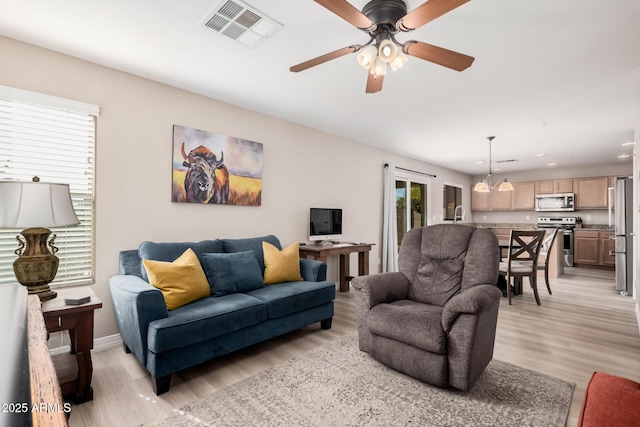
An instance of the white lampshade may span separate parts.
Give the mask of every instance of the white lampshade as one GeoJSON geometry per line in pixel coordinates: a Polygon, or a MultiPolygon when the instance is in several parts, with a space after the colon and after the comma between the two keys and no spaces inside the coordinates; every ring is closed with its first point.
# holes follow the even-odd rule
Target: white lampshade
{"type": "Polygon", "coordinates": [[[397,71],[398,69],[402,68],[405,63],[406,63],[408,59],[406,55],[401,51],[400,52],[399,50],[393,59],[390,63],[390,66],[393,71],[397,71]]]}
{"type": "Polygon", "coordinates": [[[34,182],[6,181],[0,181],[0,228],[59,227],[80,224],[73,207],[68,184],[61,184],[34,182]]]}
{"type": "Polygon", "coordinates": [[[358,62],[363,68],[367,70],[371,70],[375,63],[377,54],[377,50],[375,46],[371,45],[360,52],[357,57],[358,62]]]}
{"type": "Polygon", "coordinates": [[[370,73],[375,75],[378,76],[382,76],[386,75],[387,67],[387,63],[383,62],[378,56],[375,61],[375,65],[371,68],[370,73]]]}
{"type": "Polygon", "coordinates": [[[514,188],[512,184],[505,178],[505,180],[498,185],[498,191],[510,191],[514,190],[514,188]]]}
{"type": "Polygon", "coordinates": [[[489,192],[491,191],[491,187],[490,186],[485,180],[482,180],[475,184],[473,191],[480,192],[489,192]]]}
{"type": "Polygon", "coordinates": [[[381,42],[378,51],[378,56],[383,62],[388,63],[392,61],[396,56],[398,52],[397,46],[390,40],[386,39],[381,42]]]}

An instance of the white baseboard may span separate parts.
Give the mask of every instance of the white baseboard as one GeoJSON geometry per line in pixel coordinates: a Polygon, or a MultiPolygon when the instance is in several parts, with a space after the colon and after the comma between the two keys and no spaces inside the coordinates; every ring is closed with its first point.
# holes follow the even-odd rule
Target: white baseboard
{"type": "MultiPolygon", "coordinates": [[[[107,350],[118,347],[123,345],[122,339],[119,334],[114,334],[114,335],[98,338],[94,340],[94,345],[93,352],[98,352],[107,350]]],[[[65,353],[69,353],[70,349],[70,345],[66,345],[50,349],[50,353],[53,355],[61,354],[65,353]]]]}

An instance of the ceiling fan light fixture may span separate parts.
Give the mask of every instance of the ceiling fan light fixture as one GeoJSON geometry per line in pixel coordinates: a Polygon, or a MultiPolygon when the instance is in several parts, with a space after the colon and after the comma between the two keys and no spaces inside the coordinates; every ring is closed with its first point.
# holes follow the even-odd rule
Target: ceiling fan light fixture
{"type": "Polygon", "coordinates": [[[371,69],[374,70],[374,74],[377,76],[382,76],[386,75],[387,67],[387,63],[383,61],[380,57],[377,57],[375,61],[375,65],[376,66],[371,69]]]}
{"type": "MultiPolygon", "coordinates": [[[[364,45],[352,45],[325,54],[290,67],[290,71],[296,73],[355,52],[361,51],[357,58],[359,65],[369,71],[365,93],[375,93],[381,91],[383,79],[375,79],[386,75],[386,64],[390,64],[393,72],[402,67],[407,60],[407,55],[457,71],[462,71],[471,66],[474,61],[473,57],[457,52],[411,39],[401,44],[394,36],[400,32],[410,32],[457,8],[470,0],[420,0],[424,3],[408,13],[406,0],[368,0],[360,11],[348,0],[314,0],[319,4],[356,28],[366,33],[371,39],[364,45]],[[384,63],[384,66],[376,65],[377,59],[384,63]]],[[[228,3],[233,0],[221,0],[228,3]]]]}
{"type": "Polygon", "coordinates": [[[389,39],[385,39],[380,43],[378,51],[378,56],[383,62],[388,63],[392,62],[395,58],[398,52],[398,48],[395,43],[394,43],[389,39]]]}
{"type": "Polygon", "coordinates": [[[401,51],[398,51],[394,59],[390,62],[390,66],[393,71],[397,71],[398,69],[402,68],[405,63],[406,63],[408,59],[406,55],[401,51]]]}
{"type": "Polygon", "coordinates": [[[377,50],[375,46],[371,45],[361,51],[357,56],[357,60],[361,67],[367,70],[371,70],[374,66],[376,61],[377,54],[377,50]]]}

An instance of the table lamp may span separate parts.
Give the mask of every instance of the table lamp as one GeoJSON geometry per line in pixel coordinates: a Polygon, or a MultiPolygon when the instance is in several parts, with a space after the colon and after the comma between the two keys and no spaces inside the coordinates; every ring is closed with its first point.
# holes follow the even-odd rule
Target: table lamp
{"type": "Polygon", "coordinates": [[[41,301],[55,298],[57,294],[50,289],[49,284],[55,277],[58,269],[59,260],[55,253],[59,250],[54,245],[56,235],[51,233],[48,227],[59,227],[79,224],[70,196],[69,184],[40,183],[38,177],[34,177],[32,182],[16,181],[0,181],[0,228],[23,228],[21,235],[16,236],[18,247],[15,252],[18,256],[13,265],[14,270],[17,280],[28,289],[28,293],[38,295],[41,301]]]}

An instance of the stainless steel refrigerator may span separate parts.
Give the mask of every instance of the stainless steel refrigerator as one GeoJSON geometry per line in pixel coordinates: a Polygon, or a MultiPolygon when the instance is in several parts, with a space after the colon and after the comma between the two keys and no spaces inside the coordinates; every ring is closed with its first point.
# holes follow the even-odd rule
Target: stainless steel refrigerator
{"type": "Polygon", "coordinates": [[[616,179],[615,194],[614,222],[615,228],[615,259],[616,281],[616,289],[623,295],[631,296],[633,293],[633,185],[632,178],[620,178],[616,179]]]}

